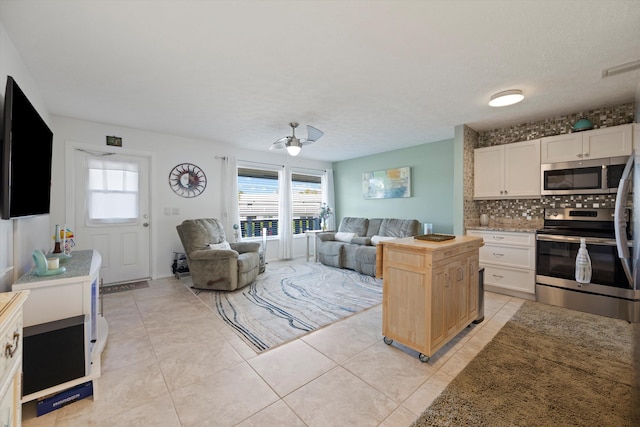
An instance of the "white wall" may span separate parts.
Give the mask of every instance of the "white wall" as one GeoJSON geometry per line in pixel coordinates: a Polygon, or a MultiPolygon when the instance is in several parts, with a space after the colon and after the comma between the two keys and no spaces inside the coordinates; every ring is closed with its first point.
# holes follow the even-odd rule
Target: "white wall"
{"type": "MultiPolygon", "coordinates": [[[[51,237],[54,233],[50,226],[49,214],[35,217],[10,220],[0,220],[0,291],[11,291],[11,284],[19,277],[30,269],[33,264],[31,254],[34,249],[47,250],[53,245],[51,237]],[[1,273],[7,270],[5,274],[1,273]]],[[[6,81],[6,76],[11,75],[15,80],[47,124],[51,127],[51,121],[47,109],[31,76],[23,62],[13,43],[8,36],[3,25],[0,22],[0,110],[3,110],[6,81]]]]}
{"type": "MultiPolygon", "coordinates": [[[[182,137],[123,127],[56,116],[52,116],[54,137],[51,224],[66,223],[69,228],[69,214],[71,198],[65,194],[65,146],[69,142],[106,147],[106,135],[122,137],[124,151],[128,150],[151,153],[151,206],[150,217],[152,246],[151,273],[154,278],[170,276],[174,251],[183,251],[175,227],[185,219],[204,217],[221,217],[221,193],[220,189],[222,161],[214,157],[230,155],[242,160],[320,169],[331,168],[331,163],[287,157],[284,150],[274,153],[268,152],[266,142],[264,152],[243,150],[236,147],[215,142],[182,137]],[[168,183],[169,172],[176,165],[184,162],[194,163],[199,166],[207,175],[207,187],[200,196],[193,198],[182,198],[171,190],[168,183]],[[171,212],[175,208],[179,209],[179,215],[164,215],[167,207],[171,212]]],[[[267,260],[277,259],[278,249],[277,240],[270,240],[267,245],[267,260]]],[[[306,239],[300,238],[294,241],[294,256],[305,256],[306,239]]],[[[81,236],[76,236],[80,245],[81,236]]]]}

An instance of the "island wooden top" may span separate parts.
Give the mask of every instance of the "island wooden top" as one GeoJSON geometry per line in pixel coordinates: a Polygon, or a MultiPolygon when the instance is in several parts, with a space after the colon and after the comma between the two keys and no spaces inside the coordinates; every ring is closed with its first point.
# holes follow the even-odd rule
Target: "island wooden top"
{"type": "Polygon", "coordinates": [[[482,237],[470,236],[457,236],[453,239],[440,242],[436,242],[417,239],[413,237],[401,238],[379,242],[377,246],[376,257],[376,278],[382,278],[384,254],[384,248],[396,248],[404,251],[416,253],[428,253],[434,262],[438,260],[457,255],[472,250],[477,250],[484,245],[482,237]]]}

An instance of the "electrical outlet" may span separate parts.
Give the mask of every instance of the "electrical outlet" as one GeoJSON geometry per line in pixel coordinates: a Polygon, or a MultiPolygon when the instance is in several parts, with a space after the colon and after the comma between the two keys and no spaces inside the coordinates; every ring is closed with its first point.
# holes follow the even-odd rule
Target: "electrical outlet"
{"type": "Polygon", "coordinates": [[[180,209],[178,208],[172,208],[172,215],[180,215],[180,209]]]}
{"type": "Polygon", "coordinates": [[[171,215],[171,208],[165,207],[164,210],[164,215],[167,216],[171,215]]]}

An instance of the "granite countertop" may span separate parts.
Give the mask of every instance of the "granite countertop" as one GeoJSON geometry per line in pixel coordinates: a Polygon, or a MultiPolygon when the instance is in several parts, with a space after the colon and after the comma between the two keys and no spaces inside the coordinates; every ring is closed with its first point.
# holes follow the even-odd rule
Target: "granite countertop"
{"type": "Polygon", "coordinates": [[[467,226],[466,229],[468,230],[491,231],[514,232],[531,233],[535,233],[540,228],[524,227],[518,227],[511,225],[509,226],[505,225],[499,226],[467,226]]]}

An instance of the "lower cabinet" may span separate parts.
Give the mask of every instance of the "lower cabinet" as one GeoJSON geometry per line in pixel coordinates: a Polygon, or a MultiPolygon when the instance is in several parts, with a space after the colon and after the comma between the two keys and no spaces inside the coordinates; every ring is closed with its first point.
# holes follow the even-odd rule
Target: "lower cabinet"
{"type": "Polygon", "coordinates": [[[23,306],[28,296],[29,290],[19,292],[8,292],[0,293],[0,335],[3,351],[0,360],[0,426],[16,427],[21,425],[22,414],[21,407],[21,387],[23,348],[23,306]]]}
{"type": "Polygon", "coordinates": [[[378,245],[377,257],[381,257],[382,263],[383,291],[383,334],[387,343],[395,341],[420,352],[420,359],[425,361],[459,332],[478,318],[479,288],[478,278],[479,272],[479,258],[478,249],[482,244],[482,239],[465,236],[460,236],[447,242],[433,243],[407,238],[383,242],[378,245]]]}
{"type": "Polygon", "coordinates": [[[484,245],[480,250],[480,267],[485,268],[484,279],[485,289],[492,291],[520,297],[530,298],[535,295],[535,232],[500,231],[484,230],[468,230],[467,235],[483,238],[484,245]]]}

